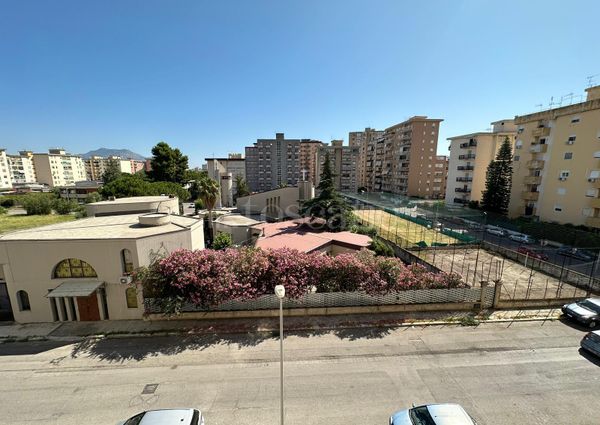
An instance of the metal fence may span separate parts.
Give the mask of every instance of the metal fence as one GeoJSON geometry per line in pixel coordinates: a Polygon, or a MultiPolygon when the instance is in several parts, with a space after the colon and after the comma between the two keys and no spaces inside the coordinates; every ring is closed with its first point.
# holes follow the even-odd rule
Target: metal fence
{"type": "MultiPolygon", "coordinates": [[[[494,287],[489,287],[479,288],[429,289],[421,290],[410,290],[380,295],[369,295],[364,293],[354,292],[344,293],[340,292],[308,294],[298,299],[285,298],[283,304],[285,309],[304,308],[355,307],[364,306],[399,305],[445,303],[479,303],[483,300],[482,308],[492,307],[494,296],[494,287]]],[[[274,295],[265,295],[253,300],[243,301],[229,301],[217,306],[208,308],[188,303],[183,307],[182,312],[220,311],[245,311],[279,309],[279,299],[274,295]]],[[[145,300],[146,313],[161,313],[156,300],[149,298],[145,300]]]]}

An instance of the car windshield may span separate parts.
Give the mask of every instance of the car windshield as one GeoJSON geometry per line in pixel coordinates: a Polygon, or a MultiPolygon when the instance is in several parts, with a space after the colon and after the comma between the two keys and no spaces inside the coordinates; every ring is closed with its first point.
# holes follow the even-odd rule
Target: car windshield
{"type": "Polygon", "coordinates": [[[193,415],[193,417],[190,425],[199,425],[200,414],[198,410],[194,410],[193,415]]]}
{"type": "Polygon", "coordinates": [[[584,300],[580,302],[579,301],[578,305],[590,310],[591,310],[597,313],[600,313],[600,306],[588,300],[584,300]]]}
{"type": "Polygon", "coordinates": [[[145,413],[141,413],[127,420],[124,424],[125,425],[139,425],[145,413]]]}
{"type": "Polygon", "coordinates": [[[422,407],[417,407],[409,410],[410,419],[414,425],[435,425],[435,422],[431,416],[426,406],[420,406],[422,407]]]}

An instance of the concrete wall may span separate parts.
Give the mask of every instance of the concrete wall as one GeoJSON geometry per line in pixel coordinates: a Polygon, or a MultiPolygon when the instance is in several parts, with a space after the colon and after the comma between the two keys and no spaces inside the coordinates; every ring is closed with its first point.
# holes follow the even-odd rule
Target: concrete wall
{"type": "Polygon", "coordinates": [[[127,202],[117,199],[114,201],[104,201],[92,203],[86,205],[87,215],[90,217],[101,215],[130,214],[136,213],[160,211],[161,212],[168,212],[179,215],[179,202],[177,197],[172,198],[164,197],[160,199],[153,197],[155,199],[149,199],[140,196],[139,201],[130,202],[131,198],[127,198],[127,202]]]}
{"type": "Polygon", "coordinates": [[[246,215],[253,214],[260,214],[272,218],[299,217],[298,211],[299,207],[298,202],[300,195],[298,187],[284,187],[286,188],[277,189],[250,195],[245,197],[241,197],[237,199],[237,208],[241,213],[246,215]]]}

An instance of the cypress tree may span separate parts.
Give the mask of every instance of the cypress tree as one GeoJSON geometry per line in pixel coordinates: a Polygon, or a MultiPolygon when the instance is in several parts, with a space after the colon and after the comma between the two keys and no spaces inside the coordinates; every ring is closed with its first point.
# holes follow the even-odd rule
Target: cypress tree
{"type": "Polygon", "coordinates": [[[506,137],[501,146],[498,152],[495,160],[491,161],[487,168],[485,189],[482,194],[482,209],[488,211],[506,215],[508,211],[512,181],[512,149],[508,137],[506,137]]]}

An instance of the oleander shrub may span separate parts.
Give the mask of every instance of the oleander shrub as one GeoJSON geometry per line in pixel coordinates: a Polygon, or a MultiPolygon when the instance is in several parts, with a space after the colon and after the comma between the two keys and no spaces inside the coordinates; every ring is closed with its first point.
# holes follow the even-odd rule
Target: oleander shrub
{"type": "Polygon", "coordinates": [[[154,298],[163,312],[167,314],[176,314],[184,303],[189,302],[199,306],[210,307],[232,300],[243,301],[274,293],[275,285],[285,285],[287,297],[296,299],[302,297],[315,285],[318,292],[361,292],[371,295],[380,295],[392,292],[415,289],[454,288],[467,287],[457,274],[433,273],[418,265],[405,266],[400,259],[393,257],[378,257],[367,249],[356,253],[347,253],[332,257],[318,253],[306,253],[291,249],[263,250],[256,248],[228,248],[224,250],[178,250],[163,258],[159,258],[148,267],[138,269],[135,273],[135,280],[143,285],[145,298],[154,298]]]}

